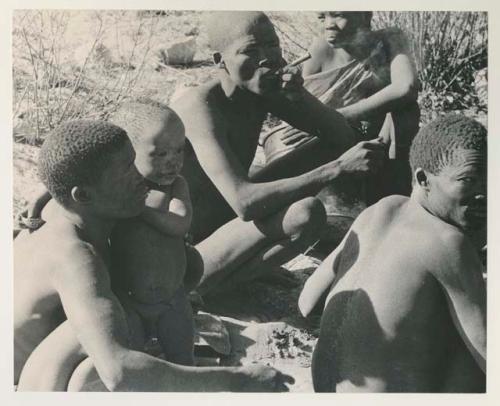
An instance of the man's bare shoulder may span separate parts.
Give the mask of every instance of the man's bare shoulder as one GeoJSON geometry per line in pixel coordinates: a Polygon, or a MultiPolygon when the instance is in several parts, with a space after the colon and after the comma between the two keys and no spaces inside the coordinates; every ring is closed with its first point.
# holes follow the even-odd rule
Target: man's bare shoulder
{"type": "Polygon", "coordinates": [[[46,224],[40,229],[28,235],[22,240],[15,244],[16,258],[27,258],[20,261],[20,268],[33,268],[34,265],[39,272],[43,272],[49,278],[64,274],[69,275],[75,272],[80,272],[84,268],[94,272],[106,268],[103,260],[96,250],[95,247],[79,238],[76,232],[67,227],[53,226],[46,224]]]}
{"type": "Polygon", "coordinates": [[[409,200],[408,197],[395,195],[383,198],[373,205],[368,207],[360,213],[353,225],[353,228],[364,228],[368,223],[375,222],[389,222],[394,216],[398,212],[404,207],[405,207],[409,200]]]}
{"type": "Polygon", "coordinates": [[[437,253],[440,266],[433,269],[433,273],[437,276],[444,273],[455,272],[469,265],[480,270],[482,267],[478,252],[474,246],[473,242],[459,229],[446,223],[435,237],[437,243],[435,247],[439,246],[439,253],[437,253]]]}
{"type": "Polygon", "coordinates": [[[218,79],[202,85],[188,90],[181,96],[171,103],[171,107],[180,117],[184,124],[186,131],[186,137],[191,141],[208,132],[216,136],[220,134],[224,133],[225,123],[221,98],[223,93],[218,79]]]}
{"type": "Polygon", "coordinates": [[[211,81],[195,87],[190,88],[185,91],[181,95],[171,102],[172,109],[182,116],[184,114],[196,114],[200,112],[207,111],[211,108],[213,108],[215,103],[216,95],[220,90],[220,81],[216,80],[211,80],[211,81]]]}

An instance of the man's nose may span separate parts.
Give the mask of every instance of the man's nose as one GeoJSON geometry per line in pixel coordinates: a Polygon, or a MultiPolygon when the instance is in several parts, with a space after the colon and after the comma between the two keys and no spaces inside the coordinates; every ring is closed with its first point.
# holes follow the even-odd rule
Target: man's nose
{"type": "Polygon", "coordinates": [[[332,17],[328,16],[326,16],[324,22],[326,30],[327,29],[338,29],[338,27],[336,23],[336,19],[332,17]]]}

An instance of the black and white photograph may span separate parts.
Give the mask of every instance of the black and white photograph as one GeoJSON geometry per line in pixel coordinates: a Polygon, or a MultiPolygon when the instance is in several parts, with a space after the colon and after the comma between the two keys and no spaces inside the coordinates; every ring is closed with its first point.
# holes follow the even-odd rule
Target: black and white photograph
{"type": "Polygon", "coordinates": [[[347,11],[334,1],[305,2],[296,9],[255,9],[255,5],[181,9],[164,2],[162,7],[147,7],[147,3],[111,8],[15,7],[10,14],[10,127],[6,133],[12,179],[2,189],[9,189],[8,240],[13,259],[3,272],[10,274],[10,309],[8,370],[5,384],[14,398],[24,392],[226,392],[487,394],[494,385],[487,364],[487,300],[496,293],[487,285],[488,245],[488,181],[489,76],[490,23],[497,23],[483,7],[460,10],[418,10],[418,2],[409,10],[384,9],[372,1],[347,11]]]}

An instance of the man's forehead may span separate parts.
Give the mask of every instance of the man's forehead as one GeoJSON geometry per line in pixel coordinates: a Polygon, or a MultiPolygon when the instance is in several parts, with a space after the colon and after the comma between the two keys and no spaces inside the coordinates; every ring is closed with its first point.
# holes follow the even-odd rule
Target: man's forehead
{"type": "Polygon", "coordinates": [[[446,172],[450,173],[466,171],[475,171],[477,170],[482,171],[486,169],[487,160],[486,151],[470,150],[466,150],[461,149],[454,151],[447,163],[443,168],[442,172],[446,172]]]}
{"type": "Polygon", "coordinates": [[[269,21],[261,21],[257,23],[243,25],[239,26],[235,26],[232,30],[228,31],[228,47],[245,42],[258,42],[266,40],[274,39],[278,39],[273,24],[269,21]]]}

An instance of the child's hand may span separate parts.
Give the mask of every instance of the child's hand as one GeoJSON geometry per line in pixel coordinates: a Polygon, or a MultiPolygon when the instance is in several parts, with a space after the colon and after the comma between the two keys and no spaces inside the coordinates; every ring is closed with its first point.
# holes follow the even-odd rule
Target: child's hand
{"type": "Polygon", "coordinates": [[[41,227],[44,223],[46,222],[39,217],[32,217],[28,215],[29,210],[25,209],[24,211],[20,213],[16,216],[15,221],[14,228],[19,229],[24,229],[35,230],[41,227]]]}

